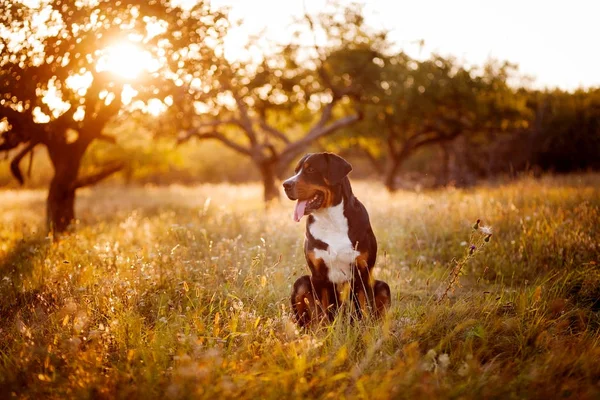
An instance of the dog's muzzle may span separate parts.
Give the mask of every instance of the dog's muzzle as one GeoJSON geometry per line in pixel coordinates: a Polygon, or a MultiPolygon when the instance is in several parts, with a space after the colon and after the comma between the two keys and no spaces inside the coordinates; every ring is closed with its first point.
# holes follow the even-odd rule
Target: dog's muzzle
{"type": "Polygon", "coordinates": [[[283,182],[283,184],[284,190],[287,196],[290,200],[297,200],[296,181],[295,177],[292,177],[283,182]]]}

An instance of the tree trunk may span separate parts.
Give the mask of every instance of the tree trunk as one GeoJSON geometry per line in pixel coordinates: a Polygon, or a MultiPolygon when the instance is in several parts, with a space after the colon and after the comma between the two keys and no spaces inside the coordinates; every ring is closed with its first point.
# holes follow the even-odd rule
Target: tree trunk
{"type": "Polygon", "coordinates": [[[442,142],[440,144],[441,156],[440,169],[438,172],[438,176],[436,182],[436,186],[441,187],[448,185],[450,178],[449,170],[450,168],[450,156],[449,143],[442,142]]]}
{"type": "Polygon", "coordinates": [[[48,150],[54,169],[54,175],[50,183],[47,201],[47,227],[49,232],[56,233],[61,233],[66,231],[69,226],[75,219],[75,201],[76,183],[82,158],[85,151],[65,144],[60,146],[49,146],[48,150]]]}
{"type": "Polygon", "coordinates": [[[55,174],[51,181],[48,194],[47,203],[47,227],[50,232],[56,233],[60,233],[64,232],[75,218],[75,189],[73,188],[74,180],[72,181],[56,174],[55,174]]]}
{"type": "Polygon", "coordinates": [[[395,183],[395,179],[402,165],[406,159],[406,157],[402,155],[391,155],[391,164],[387,171],[385,175],[384,184],[389,192],[394,192],[396,189],[395,183]]]}
{"type": "Polygon", "coordinates": [[[261,175],[263,183],[264,192],[263,193],[264,201],[267,203],[275,199],[279,199],[280,193],[275,183],[275,162],[266,161],[259,164],[259,168],[261,175]]]}

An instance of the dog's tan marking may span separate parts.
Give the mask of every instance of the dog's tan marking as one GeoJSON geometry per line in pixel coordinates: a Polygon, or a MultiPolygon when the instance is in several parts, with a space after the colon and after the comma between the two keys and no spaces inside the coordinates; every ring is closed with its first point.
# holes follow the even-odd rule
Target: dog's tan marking
{"type": "Polygon", "coordinates": [[[312,198],[318,190],[323,193],[324,198],[320,208],[321,209],[333,206],[334,197],[332,191],[328,187],[319,185],[312,183],[307,182],[300,178],[296,183],[296,187],[298,199],[302,200],[306,200],[312,198]]]}
{"type": "Polygon", "coordinates": [[[359,254],[356,258],[356,264],[359,269],[363,270],[367,270],[368,268],[368,259],[369,255],[368,251],[364,251],[359,254]]]}
{"type": "Polygon", "coordinates": [[[314,251],[308,251],[307,254],[308,258],[310,262],[313,266],[317,275],[321,275],[321,273],[324,273],[323,268],[324,263],[322,259],[316,256],[314,251]]]}
{"type": "Polygon", "coordinates": [[[359,306],[362,312],[365,313],[367,312],[367,301],[364,289],[361,288],[357,290],[357,298],[359,306]]]}

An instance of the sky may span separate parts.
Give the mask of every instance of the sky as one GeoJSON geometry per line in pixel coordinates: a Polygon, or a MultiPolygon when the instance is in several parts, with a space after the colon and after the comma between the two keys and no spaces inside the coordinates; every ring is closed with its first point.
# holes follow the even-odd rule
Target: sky
{"type": "MultiPolygon", "coordinates": [[[[433,52],[446,56],[451,55],[469,65],[480,65],[490,58],[509,61],[518,64],[520,72],[533,78],[533,86],[537,88],[550,87],[572,90],[582,87],[600,86],[600,0],[437,0],[367,0],[365,10],[367,21],[371,26],[384,28],[390,31],[389,38],[410,55],[419,58],[424,58],[433,52]],[[424,47],[417,45],[420,40],[424,40],[424,47]]],[[[290,33],[289,25],[292,18],[302,15],[305,9],[312,13],[321,9],[327,0],[212,0],[214,6],[230,5],[233,18],[244,18],[244,31],[240,35],[266,28],[266,34],[276,38],[281,38],[290,33]]]]}

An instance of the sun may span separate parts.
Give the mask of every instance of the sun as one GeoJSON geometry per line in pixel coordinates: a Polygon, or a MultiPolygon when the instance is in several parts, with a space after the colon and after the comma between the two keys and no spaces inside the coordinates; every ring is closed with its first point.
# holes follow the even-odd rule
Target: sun
{"type": "Polygon", "coordinates": [[[139,46],[132,42],[121,42],[106,48],[103,52],[104,53],[97,63],[97,71],[109,71],[127,80],[135,80],[142,72],[151,70],[156,68],[155,66],[156,62],[150,54],[139,46]]]}

